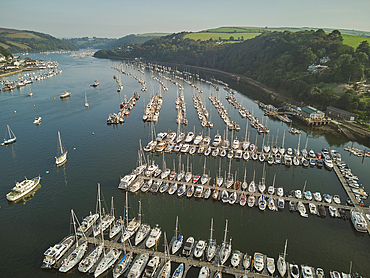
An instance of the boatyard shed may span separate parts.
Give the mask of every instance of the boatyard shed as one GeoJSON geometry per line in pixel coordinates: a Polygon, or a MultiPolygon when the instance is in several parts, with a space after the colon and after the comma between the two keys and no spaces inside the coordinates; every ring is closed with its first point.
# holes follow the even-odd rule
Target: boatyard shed
{"type": "Polygon", "coordinates": [[[354,113],[343,110],[340,109],[335,107],[330,106],[328,107],[327,108],[326,113],[327,117],[329,117],[333,119],[341,119],[349,121],[354,121],[355,119],[355,115],[354,113]]]}
{"type": "Polygon", "coordinates": [[[302,116],[308,118],[310,120],[316,120],[321,119],[325,117],[325,113],[315,108],[310,106],[306,106],[301,109],[302,116]]]}

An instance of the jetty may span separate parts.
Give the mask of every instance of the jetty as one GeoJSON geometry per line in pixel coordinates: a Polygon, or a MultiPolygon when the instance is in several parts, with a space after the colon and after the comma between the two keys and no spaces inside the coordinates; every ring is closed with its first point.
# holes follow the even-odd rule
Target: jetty
{"type": "MultiPolygon", "coordinates": [[[[370,236],[370,222],[368,218],[366,216],[365,218],[365,214],[370,214],[370,209],[368,206],[367,208],[359,205],[359,204],[355,196],[355,195],[349,186],[339,169],[336,163],[334,163],[334,167],[333,168],[343,188],[346,192],[347,194],[357,211],[361,212],[364,215],[364,218],[367,224],[367,231],[370,236]]],[[[353,209],[353,207],[349,207],[352,209],[353,209]]]]}
{"type": "MultiPolygon", "coordinates": [[[[236,192],[238,196],[236,203],[238,203],[241,193],[244,193],[248,195],[253,195],[258,198],[263,195],[267,198],[273,197],[274,198],[282,198],[286,202],[294,201],[295,202],[301,201],[305,205],[309,205],[307,204],[312,203],[317,206],[322,205],[326,207],[332,206],[338,209],[341,209],[349,211],[354,207],[345,204],[325,203],[324,201],[318,202],[314,200],[298,199],[292,196],[286,195],[280,197],[276,195],[271,195],[266,192],[265,193],[257,192],[257,191],[252,193],[241,189],[228,188],[224,187],[217,187],[214,185],[209,185],[209,181],[203,185],[197,183],[195,184],[191,182],[179,181],[164,179],[149,177],[142,175],[138,175],[134,181],[130,184],[134,184],[140,179],[144,180],[142,184],[151,179],[158,181],[164,182],[172,184],[175,183],[182,184],[186,185],[187,188],[193,185],[195,187],[199,186],[203,186],[203,193],[207,189],[216,190],[220,191],[226,190],[230,194],[236,192]]],[[[117,188],[130,191],[131,187],[125,188],[119,185],[117,188]]],[[[218,194],[217,200],[220,200],[220,194],[218,194]]],[[[257,188],[259,186],[256,184],[257,188]]],[[[203,195],[199,197],[203,197],[203,195]]],[[[178,194],[172,194],[177,195],[178,194]]],[[[213,179],[208,179],[211,180],[213,179]]]]}
{"type": "MultiPolygon", "coordinates": [[[[161,268],[165,264],[168,259],[176,263],[184,263],[184,273],[183,277],[185,277],[188,271],[192,267],[196,267],[200,270],[204,265],[210,269],[210,277],[212,277],[216,271],[221,271],[226,274],[234,275],[235,277],[242,276],[253,277],[258,278],[267,277],[271,277],[267,272],[266,267],[261,273],[253,272],[244,269],[241,263],[239,267],[235,268],[231,266],[221,265],[216,264],[219,260],[219,245],[216,251],[216,255],[212,262],[208,262],[203,260],[198,260],[193,258],[194,249],[189,257],[183,257],[176,255],[165,255],[165,253],[157,251],[151,249],[147,249],[140,247],[132,247],[135,254],[147,253],[151,256],[157,256],[161,259],[161,263],[153,277],[157,277],[161,268]]],[[[124,248],[123,244],[117,242],[104,240],[105,247],[111,248],[115,248],[123,250],[124,248]]],[[[88,243],[93,244],[100,244],[102,241],[96,238],[88,237],[87,239],[88,243]]],[[[253,269],[253,265],[251,265],[249,269],[253,269]]],[[[196,245],[196,242],[193,244],[196,245]]]]}

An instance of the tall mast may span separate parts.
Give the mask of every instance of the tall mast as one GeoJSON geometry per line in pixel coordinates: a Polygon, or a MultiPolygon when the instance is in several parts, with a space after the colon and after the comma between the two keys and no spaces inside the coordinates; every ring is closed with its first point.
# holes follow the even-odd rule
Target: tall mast
{"type": "Polygon", "coordinates": [[[112,195],[111,202],[111,215],[114,216],[114,206],[113,197],[112,195]]]}
{"type": "Polygon", "coordinates": [[[306,138],[305,149],[307,149],[308,139],[308,135],[306,138]]]}
{"type": "MultiPolygon", "coordinates": [[[[58,131],[59,145],[61,154],[63,154],[62,143],[61,144],[60,132],[58,131]]],[[[9,125],[8,128],[9,130],[9,125]]],[[[10,136],[10,133],[9,134],[10,136]]]]}
{"type": "Polygon", "coordinates": [[[224,240],[223,242],[225,245],[226,241],[227,233],[228,219],[226,219],[226,224],[225,229],[224,240]]]}
{"type": "Polygon", "coordinates": [[[210,243],[212,241],[213,229],[213,218],[211,218],[211,222],[210,237],[210,241],[209,239],[210,243]]]}
{"type": "Polygon", "coordinates": [[[285,260],[286,253],[287,245],[287,239],[286,239],[284,251],[284,262],[285,260]]]}
{"type": "Polygon", "coordinates": [[[205,156],[204,165],[204,169],[203,176],[205,174],[206,164],[206,158],[205,156]]]}
{"type": "Polygon", "coordinates": [[[128,195],[126,190],[126,227],[128,227],[128,195]]]}
{"type": "Polygon", "coordinates": [[[76,247],[78,247],[78,239],[76,231],[76,226],[74,212],[72,208],[71,210],[71,215],[73,223],[74,229],[76,240],[76,247]]]}
{"type": "Polygon", "coordinates": [[[175,235],[175,241],[177,237],[178,225],[178,215],[176,218],[176,222],[175,235]]]}
{"type": "Polygon", "coordinates": [[[141,212],[141,201],[139,201],[139,209],[138,218],[140,224],[141,222],[141,215],[142,217],[141,212]]]}

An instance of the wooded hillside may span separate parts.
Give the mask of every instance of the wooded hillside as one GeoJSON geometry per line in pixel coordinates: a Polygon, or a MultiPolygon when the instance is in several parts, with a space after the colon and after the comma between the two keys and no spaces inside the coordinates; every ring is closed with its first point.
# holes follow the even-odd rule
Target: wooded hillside
{"type": "Polygon", "coordinates": [[[96,52],[95,57],[104,58],[133,58],[138,57],[148,60],[162,62],[168,62],[212,68],[243,75],[258,81],[298,101],[302,101],[307,104],[312,104],[322,108],[331,105],[348,110],[357,112],[360,118],[370,118],[370,94],[359,95],[354,90],[341,94],[336,94],[325,84],[358,82],[370,75],[370,66],[369,62],[370,48],[368,42],[364,42],[356,49],[344,44],[340,31],[335,30],[328,34],[321,29],[315,31],[281,32],[263,33],[256,37],[237,44],[217,44],[212,40],[204,41],[185,38],[186,32],[171,35],[150,40],[140,45],[135,45],[119,50],[104,50],[96,52]],[[308,72],[308,66],[323,64],[316,73],[308,72]],[[328,56],[327,62],[323,63],[321,59],[328,56]]]}

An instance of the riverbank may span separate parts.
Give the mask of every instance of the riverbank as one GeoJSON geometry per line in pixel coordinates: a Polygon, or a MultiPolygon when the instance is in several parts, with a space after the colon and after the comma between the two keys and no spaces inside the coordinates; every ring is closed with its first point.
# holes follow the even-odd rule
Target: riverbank
{"type": "Polygon", "coordinates": [[[37,67],[29,67],[25,68],[9,72],[0,74],[0,78],[2,78],[14,75],[20,73],[24,72],[25,71],[31,71],[38,70],[41,68],[37,67]]]}
{"type": "MultiPolygon", "coordinates": [[[[261,83],[245,76],[224,71],[216,69],[206,68],[197,66],[177,64],[175,63],[152,61],[144,61],[146,62],[162,64],[162,65],[174,67],[181,67],[194,70],[199,70],[212,73],[221,75],[232,79],[236,82],[246,84],[244,85],[250,86],[260,91],[263,95],[265,99],[270,101],[270,103],[276,106],[281,106],[286,104],[284,103],[288,103],[299,106],[302,104],[288,97],[281,93],[275,91],[261,83]]],[[[324,132],[328,132],[338,137],[346,138],[352,141],[360,142],[370,148],[370,131],[366,132],[363,130],[352,124],[348,124],[347,122],[337,122],[325,126],[315,127],[315,129],[320,129],[324,132]]],[[[98,58],[101,59],[124,60],[133,60],[129,58],[118,58],[113,56],[106,58],[98,58]]]]}
{"type": "MultiPolygon", "coordinates": [[[[197,70],[201,70],[207,72],[219,74],[225,76],[234,80],[237,82],[246,84],[258,89],[264,93],[265,98],[269,99],[274,105],[280,105],[288,102],[294,105],[300,105],[300,103],[280,93],[275,91],[261,83],[245,76],[224,71],[216,69],[202,67],[190,65],[186,65],[167,62],[153,61],[147,60],[144,62],[156,63],[164,65],[173,67],[180,66],[185,68],[197,70]]],[[[109,56],[106,58],[97,58],[100,59],[125,60],[133,60],[130,58],[119,58],[115,56],[109,56]]],[[[93,57],[96,58],[98,57],[93,57]]]]}

